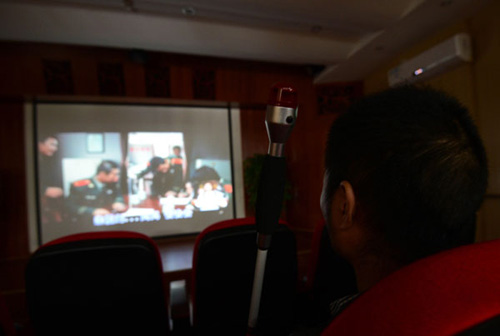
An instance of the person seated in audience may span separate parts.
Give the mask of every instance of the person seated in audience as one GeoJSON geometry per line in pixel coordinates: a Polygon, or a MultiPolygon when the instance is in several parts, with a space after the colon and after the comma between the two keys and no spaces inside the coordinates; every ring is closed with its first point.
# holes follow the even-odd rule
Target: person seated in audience
{"type": "Polygon", "coordinates": [[[331,306],[331,319],[336,316],[362,293],[393,272],[421,258],[449,249],[475,242],[476,214],[482,202],[487,186],[488,172],[486,154],[477,129],[467,110],[456,99],[436,90],[411,86],[403,86],[365,97],[350,107],[349,111],[339,117],[332,125],[328,135],[325,156],[325,169],[321,207],[327,226],[332,247],[352,265],[355,271],[359,293],[333,302],[331,306]]]}

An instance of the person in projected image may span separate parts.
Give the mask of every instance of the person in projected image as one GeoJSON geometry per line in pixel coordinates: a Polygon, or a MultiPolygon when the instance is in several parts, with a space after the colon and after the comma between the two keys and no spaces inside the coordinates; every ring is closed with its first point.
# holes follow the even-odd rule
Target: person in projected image
{"type": "Polygon", "coordinates": [[[137,175],[137,179],[142,178],[149,173],[152,173],[153,175],[151,187],[151,196],[156,197],[166,197],[168,193],[172,190],[172,178],[169,172],[170,166],[167,160],[161,157],[155,156],[149,161],[146,169],[141,172],[137,175]]]}
{"type": "Polygon", "coordinates": [[[193,186],[193,184],[189,181],[185,183],[184,189],[181,190],[177,195],[177,197],[182,198],[188,198],[190,199],[194,198],[195,192],[193,186]]]}
{"type": "Polygon", "coordinates": [[[220,175],[212,168],[207,166],[203,166],[198,168],[193,175],[193,179],[197,188],[195,197],[191,203],[195,208],[196,210],[203,211],[216,211],[227,207],[229,203],[228,191],[222,187],[220,175]]]}
{"type": "Polygon", "coordinates": [[[164,158],[157,156],[153,157],[148,163],[147,168],[137,175],[137,179],[139,179],[151,172],[153,175],[151,189],[151,196],[156,197],[176,197],[178,193],[185,191],[184,179],[186,167],[186,160],[180,155],[181,147],[179,146],[174,146],[173,150],[174,154],[164,158]]]}
{"type": "Polygon", "coordinates": [[[198,190],[197,198],[192,201],[192,203],[195,207],[201,211],[214,211],[219,210],[228,206],[229,199],[227,198],[225,194],[219,187],[218,181],[212,180],[203,183],[198,190]]]}
{"type": "Polygon", "coordinates": [[[98,165],[95,176],[71,183],[70,193],[67,202],[73,220],[77,220],[81,218],[89,219],[93,216],[125,212],[127,208],[118,184],[120,173],[119,166],[116,162],[109,160],[104,160],[98,165]]]}
{"type": "Polygon", "coordinates": [[[42,221],[45,223],[56,223],[62,221],[61,211],[62,207],[62,195],[63,197],[62,181],[60,167],[54,157],[55,153],[57,152],[59,143],[57,137],[54,135],[43,135],[39,138],[38,145],[38,154],[39,175],[40,197],[42,208],[42,221]]]}
{"type": "Polygon", "coordinates": [[[168,156],[166,160],[169,166],[168,172],[170,176],[171,180],[171,190],[177,193],[184,187],[184,182],[186,175],[187,168],[187,164],[186,159],[181,156],[181,146],[173,146],[173,154],[168,156]]]}

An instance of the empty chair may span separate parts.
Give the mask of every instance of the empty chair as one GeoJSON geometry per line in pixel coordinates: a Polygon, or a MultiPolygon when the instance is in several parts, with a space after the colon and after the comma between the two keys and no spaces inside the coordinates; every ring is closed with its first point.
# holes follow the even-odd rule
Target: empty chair
{"type": "Polygon", "coordinates": [[[415,262],[393,273],[379,282],[356,299],[339,315],[332,322],[323,334],[339,336],[348,335],[380,335],[389,336],[394,335],[425,336],[462,335],[500,335],[500,262],[500,240],[488,242],[469,245],[446,251],[415,262]]]}
{"type": "Polygon", "coordinates": [[[26,290],[29,313],[37,335],[167,335],[169,330],[167,305],[163,285],[163,276],[161,260],[155,243],[145,235],[131,232],[96,232],[72,235],[50,242],[40,247],[30,258],[26,272],[26,290]]]}
{"type": "MultiPolygon", "coordinates": [[[[193,263],[192,291],[193,321],[196,333],[200,335],[245,335],[247,326],[257,250],[256,241],[255,218],[247,218],[220,222],[209,227],[200,234],[195,244],[193,263]]],[[[291,329],[293,319],[295,294],[297,281],[297,261],[295,237],[288,227],[281,223],[272,238],[271,247],[268,253],[257,331],[257,335],[287,335],[291,329]]]]}

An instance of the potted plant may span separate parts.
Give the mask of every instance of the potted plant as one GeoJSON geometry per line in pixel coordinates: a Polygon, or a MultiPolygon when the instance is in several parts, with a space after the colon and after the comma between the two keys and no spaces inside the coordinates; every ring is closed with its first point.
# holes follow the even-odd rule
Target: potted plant
{"type": "MultiPolygon", "coordinates": [[[[247,215],[251,216],[255,216],[255,209],[257,197],[260,175],[264,161],[266,155],[262,154],[255,154],[255,155],[244,160],[243,164],[244,174],[244,186],[246,202],[246,211],[247,215]]],[[[282,207],[282,213],[285,211],[286,201],[291,199],[291,186],[290,182],[286,179],[285,189],[282,207]]]]}

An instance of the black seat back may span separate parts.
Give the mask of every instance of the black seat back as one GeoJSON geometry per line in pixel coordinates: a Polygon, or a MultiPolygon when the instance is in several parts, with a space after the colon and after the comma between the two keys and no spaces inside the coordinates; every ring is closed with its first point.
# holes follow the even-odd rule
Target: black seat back
{"type": "MultiPolygon", "coordinates": [[[[254,219],[238,219],[215,224],[201,233],[195,246],[195,254],[193,264],[193,288],[194,326],[199,335],[244,335],[247,327],[257,249],[254,219]]],[[[271,246],[268,255],[257,329],[259,335],[287,335],[292,327],[297,274],[297,262],[295,236],[286,225],[281,224],[273,235],[271,246]]]]}
{"type": "Polygon", "coordinates": [[[37,335],[91,335],[98,334],[121,335],[164,335],[168,333],[168,314],[163,285],[161,262],[156,245],[148,238],[140,234],[125,232],[111,232],[109,233],[92,233],[73,235],[42,246],[30,259],[26,272],[26,287],[29,312],[37,335]]]}

